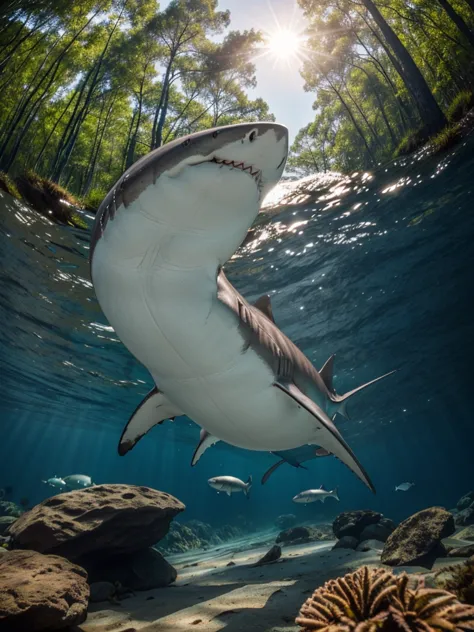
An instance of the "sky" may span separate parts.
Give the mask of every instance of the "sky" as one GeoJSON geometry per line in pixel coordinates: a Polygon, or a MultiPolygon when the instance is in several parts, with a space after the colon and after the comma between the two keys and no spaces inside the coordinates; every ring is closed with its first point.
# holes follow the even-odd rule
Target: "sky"
{"type": "MultiPolygon", "coordinates": [[[[269,104],[270,112],[275,115],[276,122],[288,126],[291,143],[299,130],[313,119],[312,104],[316,95],[303,91],[304,82],[299,73],[299,63],[296,59],[289,60],[277,59],[269,54],[255,59],[257,87],[247,92],[251,98],[261,97],[269,104]]],[[[252,28],[270,33],[277,31],[279,27],[297,32],[302,31],[305,25],[303,15],[295,0],[219,0],[218,10],[230,10],[231,16],[230,30],[248,30],[252,28]]],[[[161,0],[160,5],[162,9],[168,4],[168,0],[161,0]]]]}

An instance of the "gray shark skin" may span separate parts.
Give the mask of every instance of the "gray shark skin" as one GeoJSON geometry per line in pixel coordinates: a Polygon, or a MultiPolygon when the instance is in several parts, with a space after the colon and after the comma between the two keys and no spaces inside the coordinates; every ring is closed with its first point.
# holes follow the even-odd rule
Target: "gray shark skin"
{"type": "Polygon", "coordinates": [[[177,140],[141,158],[121,177],[99,208],[91,239],[91,275],[98,301],[105,315],[124,345],[149,371],[156,385],[134,412],[121,436],[118,454],[125,455],[152,427],[184,414],[201,427],[201,438],[191,464],[195,464],[205,449],[220,440],[245,449],[274,452],[311,444],[319,446],[342,461],[374,492],[369,477],[329,417],[344,411],[345,400],[369,384],[338,396],[328,376],[333,373],[329,362],[319,373],[301,351],[274,323],[268,297],[252,305],[229,283],[222,268],[243,241],[260,208],[263,198],[281,178],[288,151],[288,130],[279,124],[258,122],[212,129],[177,140]]]}

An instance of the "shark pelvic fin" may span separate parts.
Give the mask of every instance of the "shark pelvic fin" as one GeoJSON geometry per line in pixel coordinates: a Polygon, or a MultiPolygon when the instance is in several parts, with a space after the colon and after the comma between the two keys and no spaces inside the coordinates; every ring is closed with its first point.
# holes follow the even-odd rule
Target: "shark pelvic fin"
{"type": "Polygon", "coordinates": [[[274,323],[275,323],[271,302],[271,298],[267,295],[263,295],[254,303],[254,307],[258,309],[274,323]]]}
{"type": "Polygon", "coordinates": [[[119,442],[118,451],[121,456],[125,455],[128,451],[132,449],[136,444],[150,429],[168,419],[172,420],[183,413],[180,411],[155,387],[148,394],[135,410],[124,429],[119,442]]]}
{"type": "MultiPolygon", "coordinates": [[[[332,401],[336,403],[340,403],[344,402],[352,396],[362,390],[375,383],[380,381],[393,374],[397,372],[397,368],[364,384],[342,395],[339,395],[334,392],[330,396],[332,401]]],[[[341,412],[341,407],[337,410],[346,417],[347,413],[345,410],[345,414],[341,412]]]]}
{"type": "Polygon", "coordinates": [[[212,446],[220,440],[203,429],[201,429],[199,442],[196,448],[191,461],[191,466],[195,465],[207,449],[212,446]]]}
{"type": "Polygon", "coordinates": [[[337,413],[338,413],[348,420],[352,420],[347,410],[347,400],[343,400],[340,404],[337,409],[337,413]]]}
{"type": "Polygon", "coordinates": [[[261,480],[261,485],[265,484],[273,472],[284,463],[287,461],[283,459],[274,464],[266,471],[261,480]]]}
{"type": "Polygon", "coordinates": [[[355,475],[375,494],[375,489],[369,477],[353,452],[324,410],[323,410],[313,401],[300,390],[293,382],[281,377],[273,385],[280,389],[295,401],[299,406],[303,408],[316,419],[320,431],[325,434],[325,442],[328,450],[352,470],[355,475]]]}
{"type": "Polygon", "coordinates": [[[322,379],[326,387],[330,393],[335,393],[333,385],[333,379],[334,365],[335,353],[328,358],[328,359],[323,366],[319,372],[320,376],[322,379]]]}

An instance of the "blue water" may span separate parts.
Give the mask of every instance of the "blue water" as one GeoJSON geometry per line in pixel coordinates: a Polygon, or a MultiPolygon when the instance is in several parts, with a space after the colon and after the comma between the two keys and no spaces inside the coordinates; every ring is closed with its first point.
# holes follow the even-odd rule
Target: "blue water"
{"type": "Polygon", "coordinates": [[[276,321],[319,368],[332,353],[336,353],[335,387],[341,393],[396,367],[400,372],[349,401],[350,422],[338,417],[337,424],[375,483],[377,493],[374,497],[346,467],[331,457],[307,462],[308,471],[284,465],[261,487],[260,478],[276,457],[219,444],[207,451],[194,469],[189,464],[200,430],[185,417],[155,428],[124,458],[117,455],[117,443],[127,418],[151,387],[149,374],[124,348],[100,311],[90,280],[88,264],[89,232],[57,226],[0,191],[0,251],[1,255],[0,342],[1,364],[0,397],[0,486],[13,485],[13,499],[28,498],[31,505],[53,493],[40,480],[56,475],[89,474],[97,484],[119,482],[153,486],[177,496],[187,507],[181,520],[196,518],[217,525],[228,522],[255,528],[268,527],[279,514],[294,512],[300,520],[327,520],[347,509],[373,508],[398,521],[416,510],[435,504],[450,508],[474,483],[472,391],[474,348],[473,322],[474,260],[474,138],[445,155],[421,160],[410,158],[374,173],[372,179],[353,178],[354,185],[329,199],[282,213],[226,266],[227,276],[250,301],[270,292],[276,321]],[[251,497],[218,495],[206,484],[210,476],[233,475],[246,480],[250,473],[255,478],[251,497]],[[290,502],[295,493],[322,485],[339,488],[340,504],[332,499],[304,507],[290,502]],[[411,480],[417,484],[408,493],[394,493],[395,485],[411,480]]]}

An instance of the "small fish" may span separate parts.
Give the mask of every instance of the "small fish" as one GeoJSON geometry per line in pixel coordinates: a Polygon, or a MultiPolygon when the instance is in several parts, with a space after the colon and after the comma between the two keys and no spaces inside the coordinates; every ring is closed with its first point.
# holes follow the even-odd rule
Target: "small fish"
{"type": "Polygon", "coordinates": [[[325,499],[329,497],[332,497],[339,501],[338,492],[337,486],[334,490],[330,491],[324,489],[322,484],[319,489],[312,489],[304,491],[300,493],[293,497],[292,501],[296,503],[301,503],[305,504],[317,501],[320,501],[324,503],[325,499]]]}
{"type": "Polygon", "coordinates": [[[395,487],[395,491],[408,491],[411,487],[415,485],[415,483],[411,482],[405,482],[395,487]]]}
{"type": "Polygon", "coordinates": [[[252,476],[250,475],[246,483],[236,477],[228,476],[220,476],[211,478],[208,480],[208,484],[219,492],[223,491],[229,496],[234,493],[243,491],[248,499],[251,486],[252,486],[252,476]]]}
{"type": "Polygon", "coordinates": [[[42,483],[46,484],[54,488],[59,489],[65,489],[67,485],[66,484],[65,480],[56,476],[55,476],[43,481],[42,479],[42,483]]]}
{"type": "Polygon", "coordinates": [[[64,477],[64,481],[68,488],[73,489],[81,489],[92,486],[95,484],[92,480],[90,476],[78,474],[79,475],[71,475],[64,477]]]}

